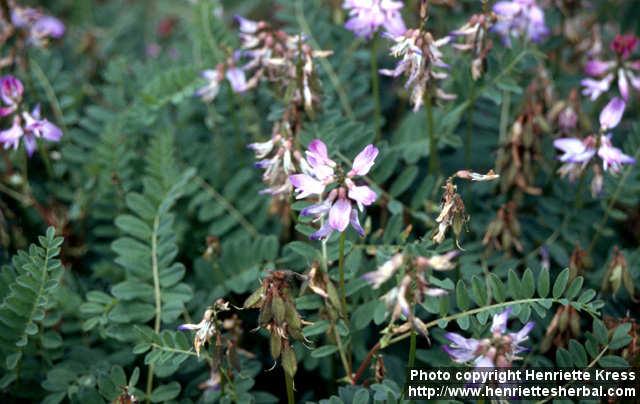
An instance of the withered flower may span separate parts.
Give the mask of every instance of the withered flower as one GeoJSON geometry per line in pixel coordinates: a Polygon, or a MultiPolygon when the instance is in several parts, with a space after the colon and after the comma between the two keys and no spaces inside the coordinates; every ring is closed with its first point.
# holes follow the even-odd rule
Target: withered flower
{"type": "Polygon", "coordinates": [[[519,252],[523,252],[523,247],[519,240],[521,234],[521,230],[516,213],[517,206],[514,201],[510,201],[499,208],[495,218],[488,226],[482,242],[486,245],[497,250],[502,250],[510,254],[512,246],[519,252]]]}
{"type": "Polygon", "coordinates": [[[298,275],[290,271],[278,270],[270,273],[263,281],[261,285],[244,303],[244,308],[259,308],[259,327],[267,330],[270,335],[270,352],[275,361],[280,358],[284,370],[290,377],[294,376],[297,370],[297,360],[291,344],[291,338],[300,341],[307,341],[302,333],[303,321],[297,311],[293,300],[290,294],[290,281],[292,277],[298,275]]]}
{"type": "Polygon", "coordinates": [[[624,286],[633,301],[635,300],[634,293],[634,283],[630,273],[626,259],[623,253],[615,245],[611,260],[603,278],[601,289],[604,293],[610,293],[615,294],[624,286]]]}
{"type": "Polygon", "coordinates": [[[208,344],[213,336],[220,333],[217,323],[219,312],[229,311],[229,303],[221,299],[219,299],[214,305],[206,310],[201,321],[197,324],[183,324],[178,327],[178,330],[184,331],[185,330],[192,330],[196,331],[193,344],[197,354],[199,357],[201,348],[206,343],[208,344]]]}
{"type": "Polygon", "coordinates": [[[450,177],[444,186],[444,191],[440,205],[440,213],[436,220],[439,225],[437,231],[432,237],[435,242],[439,244],[443,242],[448,228],[452,227],[456,243],[459,247],[459,237],[465,224],[469,219],[469,215],[466,214],[464,203],[461,196],[457,192],[457,187],[450,177]]]}
{"type": "Polygon", "coordinates": [[[491,28],[497,21],[496,15],[486,7],[487,2],[484,0],[483,5],[486,10],[482,13],[472,15],[464,25],[451,33],[454,38],[463,38],[462,43],[454,43],[453,47],[459,50],[466,52],[470,51],[472,55],[472,60],[470,69],[473,80],[478,80],[485,72],[487,63],[486,59],[489,52],[493,46],[493,42],[487,35],[491,28]]]}
{"type": "Polygon", "coordinates": [[[570,339],[578,337],[581,333],[580,320],[580,314],[576,309],[569,305],[557,307],[558,308],[551,322],[547,328],[545,335],[541,343],[541,352],[547,352],[552,346],[559,347],[567,346],[570,339]]]}

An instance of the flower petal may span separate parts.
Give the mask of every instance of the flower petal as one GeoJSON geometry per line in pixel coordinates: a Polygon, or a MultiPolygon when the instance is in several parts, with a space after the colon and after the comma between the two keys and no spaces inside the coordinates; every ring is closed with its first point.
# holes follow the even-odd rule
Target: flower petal
{"type": "Polygon", "coordinates": [[[491,332],[496,333],[505,334],[508,318],[511,312],[511,308],[507,308],[507,309],[500,313],[493,316],[493,320],[491,328],[491,332]]]}
{"type": "Polygon", "coordinates": [[[324,190],[325,186],[321,182],[316,180],[308,175],[304,174],[296,174],[289,177],[292,184],[296,189],[296,192],[298,192],[297,199],[301,199],[313,194],[321,195],[324,190]]]}
{"type": "Polygon", "coordinates": [[[365,147],[356,157],[354,160],[352,168],[348,175],[351,177],[355,175],[363,176],[367,174],[373,165],[377,156],[379,152],[378,148],[371,144],[365,147]]]}
{"type": "Polygon", "coordinates": [[[626,105],[625,101],[619,97],[614,97],[603,109],[600,114],[600,124],[602,129],[605,130],[611,129],[617,126],[621,119],[625,109],[626,105]]]}
{"type": "Polygon", "coordinates": [[[358,213],[356,209],[352,209],[350,217],[350,223],[352,227],[356,230],[361,237],[365,237],[365,233],[364,230],[360,224],[358,216],[358,213]]]}
{"type": "Polygon", "coordinates": [[[342,232],[346,229],[350,221],[351,209],[351,203],[345,198],[339,198],[333,205],[329,211],[329,215],[328,222],[332,229],[342,232]]]}
{"type": "Polygon", "coordinates": [[[348,195],[349,198],[357,202],[359,208],[362,210],[362,206],[368,206],[374,203],[377,198],[377,194],[368,186],[364,185],[365,186],[353,186],[349,188],[348,195]]]}

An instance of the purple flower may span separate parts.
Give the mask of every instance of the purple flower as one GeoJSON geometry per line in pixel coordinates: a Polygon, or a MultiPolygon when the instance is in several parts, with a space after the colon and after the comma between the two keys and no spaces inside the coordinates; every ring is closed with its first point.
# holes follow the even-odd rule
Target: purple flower
{"type": "Polygon", "coordinates": [[[22,115],[15,115],[11,128],[0,132],[0,144],[3,144],[5,149],[12,148],[16,151],[22,138],[28,156],[31,157],[35,151],[37,146],[36,138],[40,138],[54,142],[58,142],[62,136],[62,131],[56,126],[47,120],[40,117],[40,110],[38,105],[31,113],[23,112],[22,115]]]}
{"type": "Polygon", "coordinates": [[[540,42],[548,35],[549,31],[545,24],[544,17],[544,11],[537,5],[535,0],[514,0],[512,1],[500,1],[495,4],[493,9],[498,19],[497,23],[493,26],[493,30],[502,37],[504,43],[510,45],[511,36],[518,36],[525,35],[533,42],[540,42]]]}
{"type": "Polygon", "coordinates": [[[0,98],[5,105],[4,107],[0,107],[0,118],[9,115],[15,111],[22,100],[23,93],[24,89],[21,81],[12,75],[7,75],[0,78],[0,98]]]}
{"type": "Polygon", "coordinates": [[[338,187],[333,189],[320,202],[308,207],[301,212],[301,216],[313,216],[318,220],[328,215],[328,219],[317,232],[311,235],[311,239],[327,239],[333,231],[343,232],[350,225],[363,237],[364,231],[359,222],[357,209],[353,207],[353,201],[362,212],[365,206],[373,204],[377,197],[375,192],[365,185],[359,186],[354,183],[353,179],[358,176],[363,176],[367,174],[373,165],[379,149],[372,145],[366,146],[355,158],[351,169],[344,178],[334,175],[335,162],[329,158],[326,145],[320,139],[315,139],[309,145],[305,159],[301,159],[301,165],[303,173],[291,175],[290,180],[296,192],[296,199],[302,199],[316,194],[322,198],[326,187],[339,181],[338,187]]]}
{"type": "Polygon", "coordinates": [[[378,29],[382,26],[389,33],[395,36],[402,34],[407,30],[399,10],[403,7],[402,2],[389,0],[345,0],[343,4],[343,8],[349,11],[350,19],[345,23],[345,28],[353,32],[360,37],[371,38],[378,29]]]}
{"type": "Polygon", "coordinates": [[[513,333],[507,332],[507,324],[511,309],[509,308],[502,312],[493,316],[491,330],[491,337],[482,339],[467,338],[455,333],[448,333],[444,336],[450,341],[450,345],[442,347],[450,356],[452,360],[458,363],[472,363],[477,367],[506,367],[511,366],[512,362],[519,359],[518,354],[526,350],[521,344],[527,340],[528,336],[535,324],[529,321],[520,331],[513,333]]]}
{"type": "Polygon", "coordinates": [[[195,95],[199,97],[205,102],[210,102],[214,100],[218,94],[223,77],[228,81],[232,89],[236,93],[241,93],[247,90],[249,87],[243,70],[236,67],[225,67],[222,63],[214,69],[205,70],[201,72],[201,77],[207,80],[207,84],[197,90],[196,91],[195,95]]]}
{"type": "Polygon", "coordinates": [[[640,69],[640,60],[629,60],[635,49],[639,39],[633,35],[628,35],[617,35],[611,44],[611,48],[616,55],[615,60],[609,60],[593,59],[587,62],[585,66],[585,73],[593,78],[586,78],[581,81],[583,88],[583,94],[589,96],[592,101],[596,99],[603,93],[608,92],[615,78],[618,89],[622,98],[626,103],[632,89],[640,92],[640,78],[637,73],[640,69]]]}
{"type": "Polygon", "coordinates": [[[597,150],[596,149],[598,142],[597,138],[592,135],[584,139],[572,138],[562,138],[554,140],[554,146],[565,153],[558,158],[566,164],[560,168],[560,172],[564,174],[571,174],[577,170],[581,171],[596,154],[602,159],[604,172],[609,170],[615,173],[619,172],[623,164],[635,164],[635,159],[625,154],[619,149],[613,146],[611,142],[611,135],[601,136],[599,142],[599,146],[597,150]]]}
{"type": "MultiPolygon", "coordinates": [[[[451,38],[447,36],[435,41],[431,33],[418,30],[408,30],[405,34],[397,36],[385,35],[396,43],[390,49],[391,56],[401,59],[393,70],[387,69],[379,69],[380,74],[395,77],[402,75],[408,76],[404,87],[411,90],[411,102],[414,106],[413,110],[417,111],[423,103],[425,92],[433,80],[442,80],[448,77],[446,70],[448,66],[442,59],[442,53],[439,48],[449,43],[451,38]]],[[[445,93],[442,89],[436,87],[435,92],[436,97],[446,100],[456,99],[455,95],[445,93]]]]}
{"type": "Polygon", "coordinates": [[[625,154],[619,149],[613,146],[610,139],[611,135],[601,137],[601,145],[598,151],[598,156],[602,159],[604,172],[609,170],[617,174],[621,169],[623,164],[635,164],[636,160],[632,157],[625,154]]]}
{"type": "Polygon", "coordinates": [[[601,130],[605,131],[613,128],[617,126],[621,119],[625,109],[626,104],[624,100],[619,97],[614,97],[603,109],[600,114],[599,118],[600,122],[601,130]]]}
{"type": "Polygon", "coordinates": [[[244,72],[240,69],[235,67],[227,69],[225,76],[234,92],[239,93],[246,91],[248,87],[247,86],[246,78],[244,72]]]}
{"type": "Polygon", "coordinates": [[[65,26],[63,22],[57,18],[44,14],[35,8],[13,7],[11,17],[13,26],[28,31],[28,35],[27,42],[40,47],[46,45],[49,38],[58,39],[64,35],[65,31],[65,26]]]}

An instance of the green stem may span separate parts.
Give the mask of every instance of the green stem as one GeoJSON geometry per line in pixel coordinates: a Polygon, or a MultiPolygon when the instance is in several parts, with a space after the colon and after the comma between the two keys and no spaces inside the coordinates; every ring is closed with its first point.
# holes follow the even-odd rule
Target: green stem
{"type": "Polygon", "coordinates": [[[345,280],[344,273],[344,250],[345,248],[346,230],[341,233],[339,244],[339,262],[338,266],[339,272],[339,281],[340,297],[343,315],[346,321],[348,317],[348,310],[346,300],[345,280]]]}
{"type": "Polygon", "coordinates": [[[425,97],[425,104],[426,120],[429,143],[429,174],[432,175],[436,174],[439,170],[438,143],[434,132],[433,123],[433,109],[431,95],[427,90],[425,97]]]}
{"type": "MultiPolygon", "coordinates": [[[[157,335],[160,331],[162,308],[161,293],[160,286],[158,260],[157,253],[157,237],[158,229],[160,224],[159,219],[159,215],[156,215],[153,224],[153,230],[151,242],[151,259],[154,287],[155,312],[154,331],[157,335]]],[[[148,368],[146,390],[147,400],[151,395],[153,385],[154,367],[153,363],[151,363],[148,368]]]]}
{"type": "Polygon", "coordinates": [[[287,394],[287,400],[288,404],[294,404],[295,400],[294,401],[293,380],[286,371],[284,371],[286,388],[287,394]]]}
{"type": "Polygon", "coordinates": [[[410,337],[410,346],[408,362],[407,364],[408,368],[412,368],[414,366],[415,362],[416,353],[417,339],[417,333],[412,329],[410,337]]]}
{"type": "Polygon", "coordinates": [[[499,140],[499,145],[506,141],[509,118],[510,102],[510,93],[506,90],[502,92],[502,106],[500,115],[499,140]]]}
{"type": "Polygon", "coordinates": [[[377,35],[372,39],[371,48],[371,82],[374,101],[374,118],[375,140],[376,142],[380,140],[381,136],[381,120],[382,122],[379,82],[379,77],[377,63],[377,42],[378,44],[377,35]]]}
{"type": "Polygon", "coordinates": [[[471,152],[473,121],[473,111],[475,104],[475,97],[476,83],[477,82],[473,81],[471,87],[469,99],[469,105],[467,108],[467,129],[464,147],[464,154],[465,168],[470,168],[471,164],[471,152]]]}

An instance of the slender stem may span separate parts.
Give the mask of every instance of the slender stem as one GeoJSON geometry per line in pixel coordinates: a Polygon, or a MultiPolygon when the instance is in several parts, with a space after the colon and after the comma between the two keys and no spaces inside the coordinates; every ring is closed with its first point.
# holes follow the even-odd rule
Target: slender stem
{"type": "Polygon", "coordinates": [[[286,371],[284,371],[286,388],[287,394],[287,400],[288,404],[294,404],[295,400],[294,401],[293,380],[286,371]]]}
{"type": "Polygon", "coordinates": [[[374,108],[375,106],[374,115],[375,141],[379,141],[381,137],[381,104],[380,100],[379,77],[377,63],[377,45],[378,43],[377,36],[374,36],[371,42],[371,83],[374,101],[374,108]]]}
{"type": "MultiPolygon", "coordinates": [[[[151,259],[154,287],[155,312],[154,331],[157,335],[160,331],[162,308],[161,293],[160,288],[159,271],[157,255],[157,234],[160,223],[159,222],[159,215],[156,215],[154,219],[152,236],[151,241],[151,259]]],[[[150,397],[153,385],[154,366],[152,362],[148,369],[146,392],[147,397],[150,397]]]]}
{"type": "Polygon", "coordinates": [[[348,309],[346,301],[345,279],[344,274],[344,251],[345,247],[346,231],[341,233],[339,244],[339,262],[338,266],[339,272],[339,283],[340,295],[342,310],[345,319],[349,318],[348,317],[348,309]]]}
{"type": "Polygon", "coordinates": [[[425,106],[426,120],[429,143],[429,174],[432,175],[436,174],[439,170],[438,145],[436,136],[434,132],[433,123],[433,109],[431,95],[427,90],[425,97],[425,106]]]}
{"type": "Polygon", "coordinates": [[[411,331],[410,340],[410,345],[409,356],[407,366],[410,368],[414,366],[415,362],[416,353],[417,339],[417,335],[414,329],[411,331]]]}
{"type": "Polygon", "coordinates": [[[467,108],[467,129],[464,146],[464,159],[466,168],[470,168],[471,164],[472,137],[473,123],[473,115],[475,103],[475,98],[476,82],[472,81],[470,93],[469,98],[469,105],[467,108]]]}
{"type": "Polygon", "coordinates": [[[499,145],[506,141],[507,135],[507,131],[509,119],[510,99],[510,93],[506,90],[502,92],[502,106],[500,116],[499,137],[499,145]]]}

